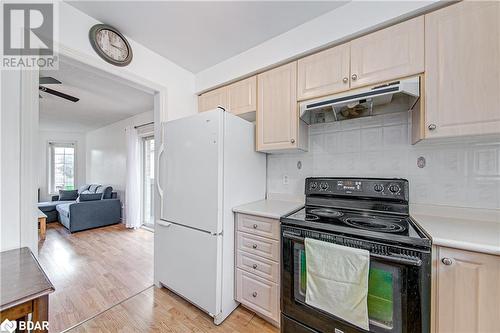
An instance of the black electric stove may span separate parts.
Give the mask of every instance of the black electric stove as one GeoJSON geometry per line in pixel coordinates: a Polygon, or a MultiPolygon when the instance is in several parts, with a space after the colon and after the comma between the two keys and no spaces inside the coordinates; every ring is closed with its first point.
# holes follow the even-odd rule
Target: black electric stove
{"type": "Polygon", "coordinates": [[[365,331],[332,315],[305,303],[306,287],[304,238],[313,238],[346,246],[364,249],[370,251],[370,278],[368,300],[370,332],[385,333],[430,332],[430,281],[431,239],[425,232],[409,215],[409,185],[407,180],[400,179],[348,178],[307,178],[305,183],[306,205],[301,209],[281,218],[282,246],[282,272],[281,276],[282,302],[282,332],[321,332],[344,333],[365,331]]]}

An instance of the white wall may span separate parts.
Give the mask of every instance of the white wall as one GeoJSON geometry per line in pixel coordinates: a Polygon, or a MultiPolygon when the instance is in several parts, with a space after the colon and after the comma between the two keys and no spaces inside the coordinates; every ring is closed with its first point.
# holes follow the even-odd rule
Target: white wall
{"type": "MultiPolygon", "coordinates": [[[[195,80],[194,74],[180,67],[174,63],[141,45],[133,40],[128,38],[130,44],[133,51],[133,59],[129,66],[123,68],[122,70],[147,79],[161,85],[167,87],[168,101],[167,112],[169,119],[173,119],[192,114],[196,112],[196,99],[194,94],[195,80]]],[[[115,66],[105,63],[95,52],[90,45],[88,37],[89,29],[95,24],[102,23],[89,16],[64,2],[59,2],[59,18],[60,22],[58,42],[68,48],[75,49],[89,57],[98,59],[111,68],[117,68],[115,66]]]]}
{"type": "Polygon", "coordinates": [[[257,72],[265,68],[309,52],[312,50],[335,44],[374,29],[379,26],[383,26],[434,6],[438,1],[353,1],[349,3],[303,24],[220,63],[196,74],[196,91],[199,92],[246,75],[257,72]]]}
{"type": "Polygon", "coordinates": [[[49,177],[49,142],[72,143],[76,143],[76,158],[75,162],[76,166],[76,172],[75,185],[78,187],[86,183],[86,138],[85,133],[71,132],[43,131],[39,131],[39,181],[38,185],[40,189],[40,201],[50,201],[51,197],[48,185],[49,177]]]}
{"type": "Polygon", "coordinates": [[[126,167],[127,147],[125,129],[128,126],[135,126],[144,124],[153,121],[154,115],[152,110],[112,124],[96,130],[90,131],[86,133],[86,148],[87,152],[86,161],[86,183],[95,183],[111,185],[118,194],[124,205],[126,182],[126,167]]]}
{"type": "Polygon", "coordinates": [[[310,126],[310,150],[305,153],[274,155],[268,155],[268,192],[275,197],[304,198],[304,177],[315,176],[359,177],[399,177],[408,179],[410,184],[410,203],[496,209],[500,206],[500,142],[496,141],[431,143],[420,143],[414,146],[410,144],[409,122],[407,112],[326,124],[318,124],[310,126]],[[426,158],[427,165],[423,168],[417,168],[417,159],[420,155],[426,158]],[[302,161],[302,169],[297,169],[297,161],[302,161]],[[283,176],[288,176],[288,184],[283,184],[283,176]]]}

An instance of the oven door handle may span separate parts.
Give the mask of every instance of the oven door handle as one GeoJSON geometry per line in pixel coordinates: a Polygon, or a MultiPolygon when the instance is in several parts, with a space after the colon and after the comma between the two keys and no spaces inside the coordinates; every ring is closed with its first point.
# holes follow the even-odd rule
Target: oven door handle
{"type": "Polygon", "coordinates": [[[284,238],[286,238],[302,242],[304,242],[305,238],[289,232],[287,232],[286,231],[282,234],[284,238]]]}
{"type": "Polygon", "coordinates": [[[423,264],[421,259],[414,259],[397,256],[389,256],[370,253],[370,257],[381,259],[406,265],[410,265],[419,267],[423,264]]]}
{"type": "MultiPolygon", "coordinates": [[[[370,252],[370,257],[389,261],[401,264],[407,265],[418,266],[418,267],[422,265],[422,260],[420,259],[414,259],[391,255],[382,255],[370,252]]],[[[292,233],[286,232],[286,231],[282,233],[282,237],[302,242],[304,242],[305,238],[292,233]]]]}

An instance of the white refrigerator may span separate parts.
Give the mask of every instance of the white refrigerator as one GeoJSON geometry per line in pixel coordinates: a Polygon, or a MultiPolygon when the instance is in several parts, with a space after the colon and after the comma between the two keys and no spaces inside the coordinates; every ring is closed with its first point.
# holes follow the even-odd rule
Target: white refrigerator
{"type": "Polygon", "coordinates": [[[188,117],[166,122],[162,129],[162,141],[158,155],[158,190],[160,194],[160,217],[155,224],[155,283],[171,290],[206,312],[214,318],[215,324],[220,324],[238,305],[234,299],[234,235],[235,223],[232,207],[265,198],[266,186],[266,155],[255,151],[255,131],[254,124],[220,109],[216,109],[188,117]]]}

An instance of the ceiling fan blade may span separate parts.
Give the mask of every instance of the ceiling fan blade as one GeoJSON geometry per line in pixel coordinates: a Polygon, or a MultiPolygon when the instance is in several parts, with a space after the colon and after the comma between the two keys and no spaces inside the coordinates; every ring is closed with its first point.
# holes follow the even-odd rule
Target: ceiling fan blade
{"type": "Polygon", "coordinates": [[[39,83],[42,84],[60,84],[62,83],[58,80],[52,77],[40,77],[39,79],[39,83]]]}
{"type": "Polygon", "coordinates": [[[48,88],[47,87],[39,86],[39,90],[62,98],[66,99],[70,101],[75,102],[79,101],[79,98],[74,97],[70,95],[65,94],[61,92],[48,88]]]}

